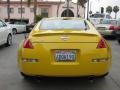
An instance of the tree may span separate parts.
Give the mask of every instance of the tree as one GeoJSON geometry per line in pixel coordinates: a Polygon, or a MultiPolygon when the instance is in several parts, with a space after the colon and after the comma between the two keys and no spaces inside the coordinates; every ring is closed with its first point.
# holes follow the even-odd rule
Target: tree
{"type": "Polygon", "coordinates": [[[106,12],[110,14],[111,14],[112,10],[112,8],[113,7],[109,6],[106,8],[106,12]]]}
{"type": "Polygon", "coordinates": [[[77,16],[80,16],[78,14],[80,6],[83,6],[81,7],[85,8],[84,4],[85,6],[85,2],[86,4],[88,0],[77,0],[77,16]]]}
{"type": "Polygon", "coordinates": [[[57,18],[59,14],[59,9],[61,2],[61,0],[60,1],[57,6],[57,18]]]}
{"type": "Polygon", "coordinates": [[[7,12],[8,18],[8,22],[10,22],[10,0],[7,0],[7,12]]]}
{"type": "Polygon", "coordinates": [[[84,4],[89,0],[77,0],[77,4],[83,6],[81,7],[85,7],[84,4]]]}
{"type": "Polygon", "coordinates": [[[119,11],[119,7],[118,6],[114,6],[113,9],[114,14],[115,12],[115,19],[116,19],[118,11],[119,11]]]}
{"type": "Polygon", "coordinates": [[[36,22],[36,20],[37,12],[36,14],[37,8],[37,0],[27,0],[28,5],[29,7],[32,1],[34,4],[34,22],[36,22]]]}
{"type": "Polygon", "coordinates": [[[21,6],[21,23],[22,21],[22,8],[23,0],[20,0],[21,6]]]}
{"type": "Polygon", "coordinates": [[[43,17],[40,15],[36,15],[36,22],[40,21],[43,17]]]}

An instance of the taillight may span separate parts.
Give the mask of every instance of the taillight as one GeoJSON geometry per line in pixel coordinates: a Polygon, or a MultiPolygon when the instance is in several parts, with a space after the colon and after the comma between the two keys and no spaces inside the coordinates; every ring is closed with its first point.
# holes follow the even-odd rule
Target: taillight
{"type": "Polygon", "coordinates": [[[117,26],[115,30],[120,30],[120,26],[117,26]]]}
{"type": "Polygon", "coordinates": [[[97,46],[98,50],[100,48],[106,48],[106,43],[104,38],[102,38],[99,42],[97,46]]]}
{"type": "Polygon", "coordinates": [[[115,27],[114,26],[110,26],[109,29],[110,30],[115,30],[115,27]]]}
{"type": "Polygon", "coordinates": [[[33,46],[30,40],[29,39],[25,39],[23,44],[23,48],[26,48],[33,49],[33,46]]]}

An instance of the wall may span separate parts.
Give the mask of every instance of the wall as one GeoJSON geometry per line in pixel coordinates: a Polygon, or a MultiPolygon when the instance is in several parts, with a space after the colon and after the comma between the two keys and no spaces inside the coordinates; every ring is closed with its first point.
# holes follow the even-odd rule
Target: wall
{"type": "MultiPolygon", "coordinates": [[[[52,3],[44,2],[43,3],[39,3],[37,9],[37,14],[40,15],[41,13],[41,8],[48,8],[49,10],[49,17],[57,17],[57,9],[58,2],[53,3],[51,2],[52,3]]],[[[23,19],[29,19],[29,23],[33,23],[34,19],[34,12],[30,12],[30,8],[33,8],[33,3],[29,8],[25,2],[23,5],[23,6],[25,9],[25,13],[23,15],[23,19]]],[[[13,8],[14,8],[14,13],[11,13],[10,15],[11,19],[21,19],[21,15],[22,14],[18,13],[18,8],[20,8],[20,3],[13,3],[9,6],[13,8]]],[[[3,3],[5,4],[0,5],[0,18],[3,19],[7,19],[7,4],[3,3]]],[[[75,3],[71,2],[70,3],[70,7],[73,7],[69,9],[73,11],[71,12],[73,12],[75,17],[77,16],[77,7],[75,3]]],[[[62,2],[59,9],[59,15],[58,16],[61,17],[62,12],[67,8],[63,8],[66,4],[62,2]]],[[[79,11],[80,16],[84,17],[84,10],[81,6],[80,9],[80,13],[79,11]]]]}

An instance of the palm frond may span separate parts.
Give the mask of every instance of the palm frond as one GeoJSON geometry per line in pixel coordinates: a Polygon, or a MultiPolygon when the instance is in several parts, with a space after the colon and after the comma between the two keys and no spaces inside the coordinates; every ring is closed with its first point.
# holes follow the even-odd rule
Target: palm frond
{"type": "Polygon", "coordinates": [[[88,0],[77,0],[78,5],[82,5],[80,6],[85,7],[84,4],[87,3],[88,0]]]}
{"type": "Polygon", "coordinates": [[[27,5],[30,6],[30,5],[33,0],[27,0],[27,5]]]}

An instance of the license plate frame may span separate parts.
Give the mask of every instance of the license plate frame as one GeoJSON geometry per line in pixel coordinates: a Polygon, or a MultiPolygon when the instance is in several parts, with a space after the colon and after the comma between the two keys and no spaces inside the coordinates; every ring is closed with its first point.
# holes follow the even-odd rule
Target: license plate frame
{"type": "Polygon", "coordinates": [[[56,62],[74,62],[76,59],[77,54],[76,56],[77,52],[76,50],[55,50],[54,53],[54,58],[56,62]]]}

